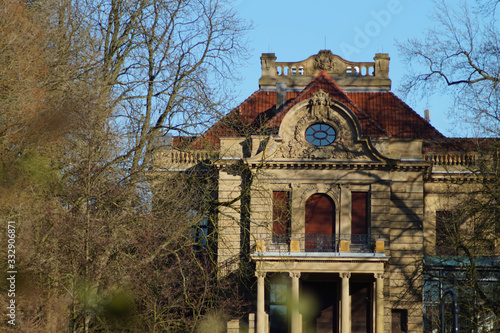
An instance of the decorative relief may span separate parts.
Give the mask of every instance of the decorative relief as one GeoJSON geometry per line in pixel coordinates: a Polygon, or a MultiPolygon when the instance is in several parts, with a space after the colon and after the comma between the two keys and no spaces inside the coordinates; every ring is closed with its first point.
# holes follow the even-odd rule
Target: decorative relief
{"type": "Polygon", "coordinates": [[[318,192],[318,188],[316,184],[304,184],[300,187],[300,191],[301,192],[297,191],[298,193],[297,194],[300,199],[301,204],[301,208],[304,205],[306,200],[311,194],[316,193],[318,192]]]}
{"type": "Polygon", "coordinates": [[[306,200],[312,195],[318,193],[323,193],[328,195],[334,202],[336,207],[340,207],[340,187],[336,184],[297,184],[296,189],[294,193],[299,200],[299,207],[305,207],[306,200]]]}
{"type": "Polygon", "coordinates": [[[314,61],[315,61],[314,65],[315,69],[329,71],[333,70],[335,66],[334,57],[333,53],[329,50],[321,50],[315,58],[314,61]]]}
{"type": "Polygon", "coordinates": [[[329,113],[333,113],[332,107],[334,106],[334,102],[327,93],[320,89],[318,92],[313,95],[309,102],[309,112],[310,116],[314,118],[319,119],[325,118],[330,119],[332,115],[329,113]]]}
{"type": "Polygon", "coordinates": [[[263,66],[261,67],[263,67],[267,70],[271,69],[270,68],[270,64],[269,66],[267,59],[263,59],[262,62],[263,62],[263,66]]]}
{"type": "Polygon", "coordinates": [[[305,111],[305,116],[300,119],[296,124],[292,139],[286,142],[282,142],[277,149],[275,157],[280,158],[303,158],[319,160],[332,159],[348,160],[346,159],[369,160],[361,144],[354,144],[352,130],[346,119],[341,116],[335,109],[335,101],[325,92],[320,90],[310,99],[305,111]],[[323,123],[332,127],[335,131],[336,137],[334,142],[325,146],[316,146],[308,142],[305,137],[305,133],[308,127],[316,123],[323,123]]]}

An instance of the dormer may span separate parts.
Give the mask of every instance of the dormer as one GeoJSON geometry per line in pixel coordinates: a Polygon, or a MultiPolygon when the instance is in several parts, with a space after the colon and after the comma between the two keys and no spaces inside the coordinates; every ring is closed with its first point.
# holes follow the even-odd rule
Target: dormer
{"type": "Polygon", "coordinates": [[[276,57],[274,53],[263,53],[261,59],[262,75],[259,81],[260,88],[265,90],[270,89],[275,89],[277,82],[285,82],[288,89],[302,89],[314,79],[320,72],[325,71],[340,87],[346,91],[389,91],[391,87],[391,81],[389,78],[389,64],[390,58],[388,54],[382,53],[375,54],[374,62],[353,62],[345,60],[339,56],[334,54],[329,50],[322,50],[317,54],[312,56],[304,60],[296,62],[276,62],[276,57]]]}

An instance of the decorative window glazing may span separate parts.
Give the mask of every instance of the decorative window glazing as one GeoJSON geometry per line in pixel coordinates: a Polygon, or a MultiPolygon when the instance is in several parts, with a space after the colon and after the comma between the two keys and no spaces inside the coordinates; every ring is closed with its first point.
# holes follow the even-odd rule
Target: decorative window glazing
{"type": "Polygon", "coordinates": [[[329,125],[322,123],[317,123],[308,127],[305,133],[306,135],[306,140],[310,143],[316,146],[325,146],[329,145],[334,142],[336,137],[336,133],[334,129],[329,125]]]}

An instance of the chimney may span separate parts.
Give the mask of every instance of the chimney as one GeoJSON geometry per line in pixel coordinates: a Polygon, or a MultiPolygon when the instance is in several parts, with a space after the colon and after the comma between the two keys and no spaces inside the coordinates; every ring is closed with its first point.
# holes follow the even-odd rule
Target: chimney
{"type": "Polygon", "coordinates": [[[429,124],[430,122],[430,111],[429,109],[425,109],[424,112],[424,118],[429,124]]]}
{"type": "Polygon", "coordinates": [[[276,93],[277,97],[276,104],[276,108],[277,110],[281,108],[286,102],[286,93],[287,83],[285,82],[276,82],[276,93]]]}

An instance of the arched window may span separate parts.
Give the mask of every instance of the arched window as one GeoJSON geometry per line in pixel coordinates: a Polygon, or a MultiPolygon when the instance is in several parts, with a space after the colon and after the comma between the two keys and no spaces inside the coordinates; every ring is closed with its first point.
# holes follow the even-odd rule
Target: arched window
{"type": "Polygon", "coordinates": [[[307,199],[305,209],[305,231],[306,251],[313,252],[328,252],[334,250],[335,240],[335,205],[332,199],[327,194],[314,194],[307,199]]]}

